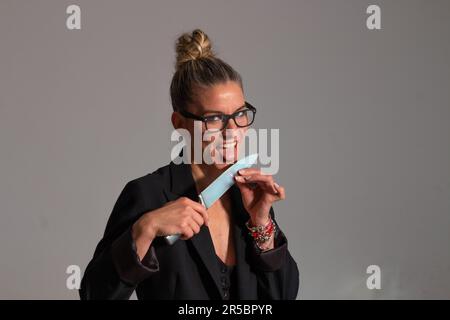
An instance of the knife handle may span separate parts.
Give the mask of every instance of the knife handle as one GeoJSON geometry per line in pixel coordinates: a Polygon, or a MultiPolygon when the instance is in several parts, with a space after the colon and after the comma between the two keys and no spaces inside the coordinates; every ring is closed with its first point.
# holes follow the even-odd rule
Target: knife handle
{"type": "Polygon", "coordinates": [[[176,234],[172,235],[169,235],[164,237],[165,242],[170,245],[172,245],[180,238],[180,234],[176,234]]]}
{"type": "MultiPolygon", "coordinates": [[[[164,237],[164,239],[167,244],[172,245],[179,239],[181,235],[179,234],[175,234],[173,235],[169,235],[164,237]]],[[[205,205],[203,199],[201,195],[199,195],[199,201],[204,207],[205,205]]]]}

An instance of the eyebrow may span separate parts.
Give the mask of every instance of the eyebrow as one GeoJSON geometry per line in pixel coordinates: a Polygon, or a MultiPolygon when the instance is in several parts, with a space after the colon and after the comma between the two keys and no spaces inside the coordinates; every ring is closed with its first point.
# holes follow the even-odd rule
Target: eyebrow
{"type": "MultiPolygon", "coordinates": [[[[223,112],[215,110],[205,110],[202,114],[204,115],[208,113],[219,114],[224,114],[223,112]]],[[[234,113],[247,106],[245,102],[244,105],[241,106],[236,109],[231,113],[234,113]]]]}

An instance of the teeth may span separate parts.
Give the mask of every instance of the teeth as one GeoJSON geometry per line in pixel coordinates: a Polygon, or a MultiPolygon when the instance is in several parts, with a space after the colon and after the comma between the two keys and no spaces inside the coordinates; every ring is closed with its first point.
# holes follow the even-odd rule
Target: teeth
{"type": "Polygon", "coordinates": [[[223,144],[223,147],[226,148],[230,148],[235,146],[236,145],[236,141],[231,141],[233,142],[227,142],[223,144]]]}

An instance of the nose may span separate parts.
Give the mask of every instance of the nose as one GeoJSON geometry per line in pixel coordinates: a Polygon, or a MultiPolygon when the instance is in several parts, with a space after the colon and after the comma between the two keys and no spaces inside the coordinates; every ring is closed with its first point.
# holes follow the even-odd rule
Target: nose
{"type": "Polygon", "coordinates": [[[235,138],[237,128],[238,130],[239,128],[231,117],[229,119],[225,127],[222,132],[222,135],[224,140],[228,140],[232,139],[233,141],[235,138]]]}
{"type": "Polygon", "coordinates": [[[229,118],[226,127],[225,125],[225,129],[236,129],[238,128],[235,122],[232,118],[229,118]]]}

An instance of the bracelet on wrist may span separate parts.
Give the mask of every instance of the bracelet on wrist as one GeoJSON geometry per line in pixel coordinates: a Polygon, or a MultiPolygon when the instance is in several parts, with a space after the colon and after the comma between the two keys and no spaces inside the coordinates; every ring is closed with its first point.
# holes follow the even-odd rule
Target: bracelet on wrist
{"type": "Polygon", "coordinates": [[[276,230],[276,226],[272,218],[270,217],[268,222],[266,225],[262,225],[254,226],[250,225],[250,220],[246,222],[246,226],[249,231],[249,235],[252,237],[255,242],[256,245],[262,250],[261,246],[271,240],[272,237],[276,230]]]}

